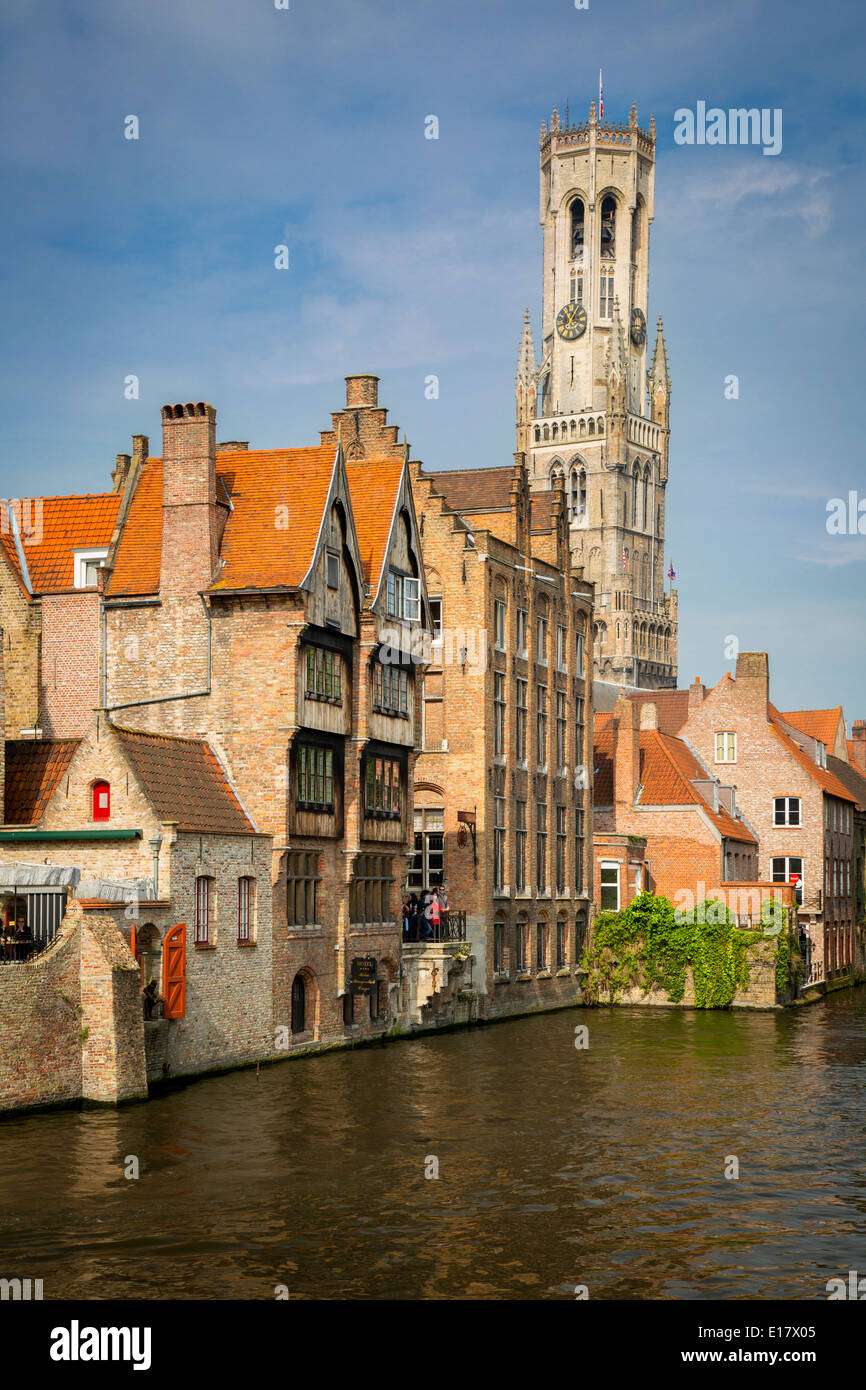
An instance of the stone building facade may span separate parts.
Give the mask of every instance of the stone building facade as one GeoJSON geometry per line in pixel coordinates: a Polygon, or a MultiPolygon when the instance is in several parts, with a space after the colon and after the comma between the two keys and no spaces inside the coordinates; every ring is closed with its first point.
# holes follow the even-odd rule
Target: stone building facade
{"type": "Polygon", "coordinates": [[[532,497],[525,459],[517,453],[513,467],[429,473],[415,468],[413,481],[436,634],[424,688],[422,748],[415,771],[415,854],[409,884],[417,889],[444,878],[449,904],[465,911],[480,1016],[488,1017],[562,1005],[579,999],[578,963],[589,920],[592,828],[592,761],[586,733],[592,726],[592,588],[570,562],[562,487],[532,497]]]}

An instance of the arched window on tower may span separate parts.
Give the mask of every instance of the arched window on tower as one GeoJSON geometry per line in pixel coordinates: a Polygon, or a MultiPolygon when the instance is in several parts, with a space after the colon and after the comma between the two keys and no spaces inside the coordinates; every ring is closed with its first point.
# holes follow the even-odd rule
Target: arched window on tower
{"type": "Polygon", "coordinates": [[[584,241],[585,213],[583,201],[578,197],[571,205],[571,258],[579,261],[583,259],[584,241]]]}
{"type": "Polygon", "coordinates": [[[606,259],[614,259],[616,254],[616,201],[611,195],[607,195],[602,201],[601,220],[601,258],[606,259]]]}
{"type": "Polygon", "coordinates": [[[640,241],[640,223],[641,209],[639,204],[635,209],[632,215],[631,244],[631,260],[633,264],[637,263],[640,241]]]}
{"type": "Polygon", "coordinates": [[[639,513],[638,511],[640,470],[638,464],[634,464],[632,490],[632,524],[636,530],[639,526],[639,513]]]}
{"type": "Polygon", "coordinates": [[[650,471],[648,466],[644,469],[643,482],[642,517],[642,526],[644,530],[648,529],[648,518],[650,514],[648,510],[648,498],[650,471]]]}

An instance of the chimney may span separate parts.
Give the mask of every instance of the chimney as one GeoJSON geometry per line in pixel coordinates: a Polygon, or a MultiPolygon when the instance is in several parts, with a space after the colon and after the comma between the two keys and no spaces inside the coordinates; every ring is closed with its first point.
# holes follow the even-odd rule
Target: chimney
{"type": "Polygon", "coordinates": [[[215,459],[215,408],[208,404],[201,402],[164,406],[162,412],[163,452],[163,522],[160,588],[162,592],[178,596],[195,595],[209,585],[216,565],[218,542],[215,459]]]}
{"type": "Polygon", "coordinates": [[[706,696],[706,690],[699,677],[696,677],[688,689],[688,717],[690,719],[703,702],[706,696]]]}
{"type": "Polygon", "coordinates": [[[736,682],[750,703],[754,703],[765,719],[768,715],[769,685],[768,653],[758,652],[739,652],[736,663],[736,682]]]}
{"type": "Polygon", "coordinates": [[[638,725],[639,709],[637,704],[622,693],[616,700],[613,714],[614,722],[614,800],[616,809],[632,809],[639,783],[640,763],[640,739],[638,725]]]}
{"type": "Polygon", "coordinates": [[[648,701],[640,705],[640,730],[658,730],[658,713],[656,704],[648,701]]]}
{"type": "Polygon", "coordinates": [[[378,406],[378,389],[379,377],[369,374],[359,374],[346,377],[346,409],[378,406]]]}
{"type": "Polygon", "coordinates": [[[854,720],[852,727],[852,764],[866,777],[866,721],[860,720],[854,720]]]}
{"type": "Polygon", "coordinates": [[[225,441],[216,444],[216,450],[218,454],[234,452],[249,452],[249,441],[225,441]]]}
{"type": "Polygon", "coordinates": [[[130,454],[116,454],[116,459],[115,468],[111,474],[114,492],[122,492],[130,468],[131,462],[130,454]]]}

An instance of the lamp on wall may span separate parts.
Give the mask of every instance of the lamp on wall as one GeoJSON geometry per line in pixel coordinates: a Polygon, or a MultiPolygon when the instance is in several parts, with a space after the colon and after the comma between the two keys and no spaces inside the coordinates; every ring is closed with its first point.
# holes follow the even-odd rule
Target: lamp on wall
{"type": "Polygon", "coordinates": [[[162,837],[158,835],[148,841],[153,853],[153,870],[154,900],[157,900],[159,895],[159,853],[162,842],[162,837]]]}

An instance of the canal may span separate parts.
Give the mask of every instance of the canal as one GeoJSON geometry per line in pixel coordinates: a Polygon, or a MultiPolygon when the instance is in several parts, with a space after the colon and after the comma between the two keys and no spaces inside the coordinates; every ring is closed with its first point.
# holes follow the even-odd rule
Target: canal
{"type": "Polygon", "coordinates": [[[595,1299],[824,1298],[827,1279],[866,1266],[866,990],[860,988],[813,1007],[777,1014],[631,1009],[563,1012],[364,1050],[346,1051],[208,1079],[119,1111],[53,1112],[0,1122],[0,1274],[42,1278],[47,1298],[273,1298],[276,1285],[287,1285],[291,1298],[570,1299],[579,1284],[595,1299]],[[589,1027],[588,1048],[574,1048],[577,1025],[589,1027]],[[739,1179],[723,1176],[731,1156],[739,1162],[739,1179]],[[140,1163],[137,1180],[123,1176],[132,1156],[140,1163]]]}

